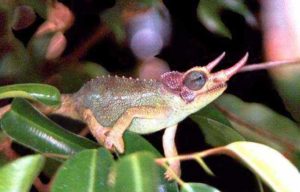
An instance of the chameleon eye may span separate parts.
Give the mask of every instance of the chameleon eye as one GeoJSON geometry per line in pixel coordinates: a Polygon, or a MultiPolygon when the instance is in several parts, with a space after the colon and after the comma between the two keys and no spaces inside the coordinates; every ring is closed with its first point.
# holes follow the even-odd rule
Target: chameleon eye
{"type": "Polygon", "coordinates": [[[185,78],[183,82],[184,85],[191,90],[195,90],[193,91],[199,90],[203,87],[207,80],[207,77],[205,73],[198,71],[193,71],[189,73],[185,76],[185,78]]]}

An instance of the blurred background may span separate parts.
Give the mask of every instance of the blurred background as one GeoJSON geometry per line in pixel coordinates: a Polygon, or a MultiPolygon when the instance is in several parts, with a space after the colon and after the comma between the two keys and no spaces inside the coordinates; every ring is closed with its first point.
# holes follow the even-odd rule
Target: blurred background
{"type": "MultiPolygon", "coordinates": [[[[54,85],[63,93],[71,93],[77,91],[86,81],[99,75],[110,74],[122,75],[140,78],[159,78],[161,73],[172,70],[183,71],[187,70],[194,66],[205,65],[225,51],[227,55],[216,70],[229,67],[239,60],[248,51],[250,55],[248,63],[258,63],[270,60],[299,59],[300,35],[299,19],[296,13],[300,6],[297,0],[275,0],[269,1],[247,0],[243,1],[235,0],[196,0],[176,1],[168,0],[162,1],[156,0],[105,0],[99,1],[95,0],[35,1],[16,1],[2,0],[0,14],[1,27],[0,36],[0,81],[2,85],[24,82],[39,82],[54,85]]],[[[229,83],[227,92],[236,96],[247,102],[256,102],[264,104],[278,113],[292,119],[297,122],[299,118],[299,110],[294,108],[295,103],[299,103],[300,93],[293,91],[286,86],[280,86],[285,81],[297,82],[299,70],[294,68],[285,70],[281,68],[268,72],[264,70],[237,74],[229,83]],[[292,96],[293,101],[285,99],[292,96]]],[[[224,191],[255,191],[256,187],[255,177],[239,164],[227,157],[209,157],[208,163],[218,177],[208,177],[196,162],[183,162],[183,180],[198,181],[210,184],[224,191]],[[238,184],[231,178],[239,178],[238,184]]],[[[180,124],[176,137],[179,153],[184,154],[203,150],[210,147],[205,141],[202,134],[193,121],[188,119],[180,124]]],[[[154,146],[162,151],[161,140],[162,132],[145,136],[154,146]]],[[[75,124],[56,117],[55,120],[67,127],[75,124]]]]}

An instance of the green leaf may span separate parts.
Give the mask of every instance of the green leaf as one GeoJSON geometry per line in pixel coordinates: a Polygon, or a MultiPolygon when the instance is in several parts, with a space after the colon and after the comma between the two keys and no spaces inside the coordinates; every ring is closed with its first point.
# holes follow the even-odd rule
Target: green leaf
{"type": "Polygon", "coordinates": [[[237,130],[245,137],[249,140],[266,144],[284,153],[288,156],[300,151],[300,132],[299,128],[296,123],[285,117],[260,104],[254,103],[247,103],[232,95],[224,94],[215,102],[222,110],[231,122],[236,130],[237,130]]]}
{"type": "MultiPolygon", "coordinates": [[[[157,149],[141,136],[135,133],[127,131],[124,135],[125,150],[125,154],[123,155],[125,156],[139,152],[145,151],[149,152],[155,156],[157,158],[162,156],[158,151],[157,149]]],[[[164,178],[164,174],[166,170],[162,168],[159,168],[159,174],[158,178],[159,180],[160,192],[177,192],[178,190],[177,184],[173,181],[169,182],[164,178]]]]}
{"type": "Polygon", "coordinates": [[[243,136],[242,136],[236,131],[231,127],[231,125],[228,120],[224,117],[222,113],[216,109],[213,105],[210,105],[196,113],[190,116],[191,119],[199,125],[199,127],[203,133],[205,138],[205,141],[209,144],[213,146],[223,146],[230,143],[237,141],[241,141],[245,140],[243,136]]]}
{"type": "Polygon", "coordinates": [[[16,160],[0,168],[0,191],[11,192],[21,192],[29,191],[32,184],[34,180],[38,175],[42,168],[44,164],[45,158],[40,155],[31,155],[16,160]]]}
{"type": "Polygon", "coordinates": [[[122,192],[126,191],[135,192],[149,192],[158,191],[158,168],[154,161],[154,157],[151,153],[145,152],[138,152],[124,157],[117,162],[116,167],[116,182],[114,188],[115,192],[122,192]]]}
{"type": "Polygon", "coordinates": [[[94,148],[98,146],[97,144],[85,138],[76,135],[62,128],[52,121],[40,113],[36,110],[26,101],[18,98],[13,101],[11,111],[7,112],[4,116],[1,121],[1,126],[4,131],[8,135],[16,141],[36,151],[43,153],[50,153],[66,155],[71,155],[82,150],[89,148],[94,148]]]}
{"type": "Polygon", "coordinates": [[[47,18],[48,8],[51,4],[51,0],[19,0],[20,3],[23,4],[27,5],[33,8],[41,17],[45,19],[47,18]]]}
{"type": "Polygon", "coordinates": [[[5,164],[9,162],[9,160],[2,151],[0,154],[0,168],[5,165],[5,164]]]}
{"type": "Polygon", "coordinates": [[[0,99],[16,97],[20,97],[37,101],[41,102],[47,105],[59,105],[60,103],[60,94],[59,90],[54,87],[49,85],[43,84],[27,83],[29,84],[17,84],[5,86],[0,87],[0,99]]]}
{"type": "Polygon", "coordinates": [[[135,133],[128,131],[124,133],[124,143],[126,147],[126,149],[124,155],[128,155],[137,152],[142,151],[146,151],[151,153],[158,157],[161,157],[161,155],[155,147],[154,147],[146,140],[141,136],[135,133]]]}
{"type": "Polygon", "coordinates": [[[247,166],[252,170],[259,176],[260,176],[265,183],[271,187],[274,191],[281,192],[295,192],[299,191],[300,185],[300,174],[296,167],[292,164],[281,154],[277,151],[267,146],[261,144],[248,142],[237,142],[231,144],[227,146],[225,150],[230,150],[225,154],[232,154],[233,157],[238,158],[247,166]]]}
{"type": "Polygon", "coordinates": [[[95,77],[105,75],[109,74],[107,70],[103,67],[100,65],[96,63],[90,62],[85,62],[81,65],[83,65],[83,71],[91,78],[97,78],[95,77]]]}
{"type": "Polygon", "coordinates": [[[51,192],[66,192],[64,191],[81,192],[86,191],[90,192],[94,192],[109,191],[108,179],[110,168],[113,163],[113,158],[109,151],[105,149],[101,148],[97,150],[95,149],[85,150],[77,154],[72,157],[62,165],[58,171],[53,183],[51,192]]]}
{"type": "MultiPolygon", "coordinates": [[[[11,34],[10,28],[12,17],[10,16],[11,12],[12,12],[10,7],[12,3],[10,2],[6,2],[8,3],[1,3],[0,8],[0,21],[1,19],[0,28],[0,38],[2,44],[4,40],[6,40],[5,37],[7,34],[11,34]],[[6,4],[9,3],[8,5],[6,4]]],[[[2,54],[3,50],[1,49],[1,52],[0,54],[2,54]]],[[[3,43],[2,45],[2,47],[0,44],[0,46],[2,49],[3,43]]]]}
{"type": "Polygon", "coordinates": [[[122,14],[125,12],[129,12],[133,13],[137,10],[154,7],[155,6],[161,2],[157,0],[142,0],[138,1],[134,0],[119,0],[121,1],[116,1],[116,4],[111,8],[105,11],[101,14],[101,18],[114,34],[118,42],[120,42],[124,41],[126,36],[125,27],[127,21],[124,21],[124,18],[122,18],[122,14]]]}
{"type": "Polygon", "coordinates": [[[60,167],[62,163],[63,162],[56,159],[48,158],[46,158],[46,160],[44,168],[42,172],[43,172],[43,174],[49,178],[52,178],[56,173],[59,167],[60,167]]]}
{"type": "Polygon", "coordinates": [[[0,45],[0,51],[1,49],[0,56],[0,77],[6,77],[12,78],[12,77],[20,81],[24,81],[29,79],[33,79],[37,76],[34,74],[28,75],[30,70],[31,65],[30,62],[29,55],[23,44],[16,39],[12,34],[10,34],[0,39],[1,44],[0,45]]]}
{"type": "Polygon", "coordinates": [[[251,25],[256,25],[256,19],[246,6],[241,0],[217,0],[213,1],[209,0],[201,0],[198,5],[197,10],[197,12],[198,18],[207,29],[212,32],[226,37],[231,38],[231,33],[222,21],[220,15],[221,11],[225,9],[230,10],[237,13],[241,15],[245,18],[247,23],[251,25]]]}
{"type": "Polygon", "coordinates": [[[300,120],[300,109],[299,111],[300,102],[299,97],[300,99],[300,74],[299,69],[300,69],[299,65],[295,65],[287,66],[276,69],[272,69],[270,73],[275,85],[276,89],[280,95],[281,99],[282,98],[287,109],[299,124],[300,120]]]}
{"type": "Polygon", "coordinates": [[[37,66],[41,64],[45,61],[47,52],[48,50],[49,42],[50,44],[51,40],[55,34],[55,32],[51,32],[41,35],[37,36],[33,36],[33,38],[29,41],[27,49],[31,57],[32,63],[32,65],[37,66]]]}
{"type": "MultiPolygon", "coordinates": [[[[1,167],[6,163],[10,160],[6,157],[5,153],[0,151],[0,167],[1,167]]],[[[2,130],[1,131],[1,126],[0,129],[0,146],[4,143],[2,142],[6,142],[7,138],[7,134],[6,136],[2,130]]]]}
{"type": "Polygon", "coordinates": [[[184,183],[186,184],[182,187],[181,192],[221,192],[215,188],[212,187],[202,183],[184,183]]]}

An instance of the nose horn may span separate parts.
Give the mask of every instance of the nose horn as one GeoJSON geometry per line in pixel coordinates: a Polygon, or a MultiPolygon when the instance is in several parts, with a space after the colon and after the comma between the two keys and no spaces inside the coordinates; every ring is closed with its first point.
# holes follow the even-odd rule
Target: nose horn
{"type": "Polygon", "coordinates": [[[210,72],[224,57],[226,53],[224,51],[222,54],[212,61],[206,65],[206,69],[210,72]]]}
{"type": "Polygon", "coordinates": [[[236,63],[236,64],[229,68],[225,70],[224,71],[224,72],[228,79],[239,71],[239,69],[245,65],[247,61],[249,53],[248,55],[248,51],[241,60],[236,63]]]}

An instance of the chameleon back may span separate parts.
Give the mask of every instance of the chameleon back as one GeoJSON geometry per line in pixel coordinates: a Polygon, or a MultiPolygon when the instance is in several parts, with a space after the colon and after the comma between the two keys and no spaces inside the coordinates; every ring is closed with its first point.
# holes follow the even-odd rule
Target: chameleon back
{"type": "Polygon", "coordinates": [[[154,107],[166,104],[161,96],[163,91],[162,86],[163,86],[160,82],[152,80],[142,80],[127,78],[108,76],[104,76],[92,80],[86,83],[78,92],[73,95],[75,99],[79,108],[86,108],[90,109],[93,113],[95,117],[100,124],[105,127],[112,127],[121,115],[129,108],[141,106],[150,106],[154,107]]]}

